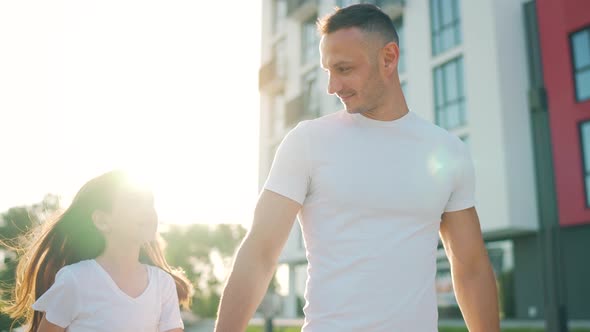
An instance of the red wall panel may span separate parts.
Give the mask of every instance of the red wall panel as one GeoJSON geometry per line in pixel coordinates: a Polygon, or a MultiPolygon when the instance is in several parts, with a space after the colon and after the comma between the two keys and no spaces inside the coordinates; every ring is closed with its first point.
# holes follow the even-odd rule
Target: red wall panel
{"type": "Polygon", "coordinates": [[[586,208],[586,200],[582,154],[580,143],[579,124],[584,121],[590,120],[590,101],[580,103],[576,102],[573,70],[570,41],[570,34],[582,28],[590,26],[590,0],[537,0],[537,9],[540,43],[542,58],[545,85],[547,92],[555,171],[555,176],[560,224],[564,226],[580,224],[590,224],[590,208],[586,208]]]}

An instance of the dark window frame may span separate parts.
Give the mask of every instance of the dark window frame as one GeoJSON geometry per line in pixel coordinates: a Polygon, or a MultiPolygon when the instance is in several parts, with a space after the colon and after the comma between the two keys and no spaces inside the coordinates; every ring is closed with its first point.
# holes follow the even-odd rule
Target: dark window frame
{"type": "Polygon", "coordinates": [[[585,99],[580,99],[580,96],[578,95],[577,74],[590,72],[590,63],[580,68],[576,68],[576,63],[574,47],[573,39],[576,34],[584,32],[587,32],[588,36],[588,46],[590,49],[590,24],[569,34],[570,57],[571,61],[572,71],[572,78],[574,90],[573,92],[574,96],[574,100],[578,103],[582,103],[590,101],[590,92],[585,99]]]}
{"type": "Polygon", "coordinates": [[[463,41],[463,37],[461,31],[461,20],[459,0],[433,0],[429,0],[430,23],[431,37],[431,53],[434,57],[460,45],[463,41]],[[452,2],[452,8],[451,10],[453,17],[450,23],[443,24],[442,19],[442,12],[440,4],[443,3],[448,3],[448,1],[452,2]],[[442,44],[442,34],[448,29],[453,29],[454,38],[454,42],[452,45],[444,46],[442,44]],[[439,24],[435,24],[436,21],[439,24]]]}
{"type": "MultiPolygon", "coordinates": [[[[587,186],[587,179],[590,178],[590,165],[587,165],[586,161],[586,157],[584,151],[584,141],[583,126],[590,126],[590,119],[581,121],[578,125],[579,137],[580,146],[580,150],[582,165],[582,174],[583,182],[585,197],[585,208],[590,210],[590,186],[587,186]]],[[[588,144],[590,144],[590,133],[588,139],[588,144]]],[[[588,148],[590,149],[590,145],[588,148]]]]}
{"type": "Polygon", "coordinates": [[[435,117],[435,123],[442,128],[449,130],[460,128],[467,125],[467,112],[465,103],[466,101],[465,91],[464,66],[463,55],[451,59],[433,68],[432,76],[433,80],[434,105],[435,117]],[[458,96],[456,99],[450,100],[446,100],[447,90],[445,71],[445,67],[454,62],[456,67],[455,74],[458,80],[455,82],[458,96]],[[448,126],[446,116],[446,108],[456,104],[461,107],[459,111],[459,123],[453,126],[448,126]],[[439,90],[438,92],[437,75],[437,71],[441,71],[442,102],[438,100],[439,90]],[[461,70],[459,70],[459,62],[460,64],[461,70]]]}

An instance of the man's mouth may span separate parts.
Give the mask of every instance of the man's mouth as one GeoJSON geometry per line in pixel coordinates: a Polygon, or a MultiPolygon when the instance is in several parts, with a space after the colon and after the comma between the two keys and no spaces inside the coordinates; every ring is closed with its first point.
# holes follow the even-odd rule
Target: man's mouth
{"type": "Polygon", "coordinates": [[[349,93],[351,94],[346,94],[338,95],[339,98],[343,101],[345,101],[349,99],[355,95],[355,93],[349,93]]]}

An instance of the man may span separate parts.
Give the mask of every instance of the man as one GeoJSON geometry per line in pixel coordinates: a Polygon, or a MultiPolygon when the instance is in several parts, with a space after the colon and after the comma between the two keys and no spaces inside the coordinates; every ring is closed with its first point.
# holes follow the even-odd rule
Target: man
{"type": "Polygon", "coordinates": [[[319,22],[321,65],[329,76],[328,93],[338,95],[346,109],[318,119],[302,122],[286,136],[277,153],[272,169],[256,207],[253,225],[240,248],[221,301],[216,332],[243,332],[265,292],[274,270],[280,253],[298,213],[304,236],[309,265],[303,332],[377,331],[428,332],[437,331],[437,310],[435,284],[437,243],[439,232],[451,264],[456,296],[470,331],[500,331],[495,281],[483,241],[474,202],[474,171],[467,148],[459,139],[408,111],[401,88],[397,68],[399,57],[398,37],[390,18],[373,5],[354,5],[339,10],[319,22]]]}

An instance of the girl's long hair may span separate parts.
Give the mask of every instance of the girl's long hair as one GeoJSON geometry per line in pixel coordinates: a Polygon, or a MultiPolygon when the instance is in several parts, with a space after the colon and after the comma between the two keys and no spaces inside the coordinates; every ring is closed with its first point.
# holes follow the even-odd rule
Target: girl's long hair
{"type": "MultiPolygon", "coordinates": [[[[84,260],[97,258],[105,249],[105,238],[95,226],[92,219],[93,212],[97,210],[110,211],[113,197],[116,191],[130,185],[130,181],[125,172],[121,171],[111,171],[95,178],[85,184],[76,195],[69,207],[54,219],[46,221],[34,229],[23,238],[23,242],[18,249],[20,257],[16,272],[16,282],[12,299],[2,310],[8,314],[14,319],[23,319],[28,332],[36,332],[43,317],[43,312],[32,311],[31,305],[52,286],[57,272],[63,267],[84,260]]],[[[192,286],[182,271],[169,266],[163,254],[162,242],[158,239],[143,245],[140,251],[140,261],[161,268],[174,278],[179,299],[184,308],[188,308],[192,291],[192,286]]]]}

